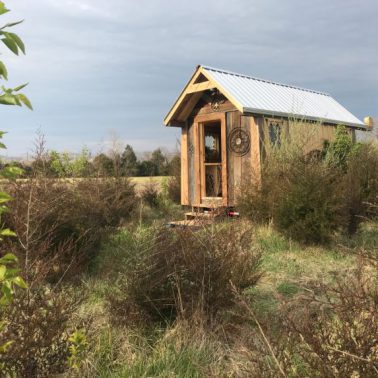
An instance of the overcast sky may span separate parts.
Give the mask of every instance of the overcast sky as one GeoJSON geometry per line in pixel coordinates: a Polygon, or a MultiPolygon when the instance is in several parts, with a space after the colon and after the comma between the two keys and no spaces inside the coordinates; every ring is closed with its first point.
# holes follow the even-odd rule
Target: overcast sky
{"type": "Polygon", "coordinates": [[[199,63],[281,82],[331,93],[342,104],[360,119],[367,115],[378,113],[378,0],[372,0],[208,0],[175,1],[161,0],[4,0],[12,12],[2,17],[3,21],[25,19],[15,30],[23,39],[27,48],[27,56],[15,57],[0,47],[3,60],[7,63],[11,85],[29,82],[29,87],[24,91],[33,102],[34,111],[12,107],[1,107],[0,129],[9,131],[5,140],[8,147],[8,155],[21,155],[31,150],[35,131],[40,128],[46,136],[49,148],[60,150],[79,151],[84,145],[96,151],[109,141],[111,133],[117,133],[123,143],[132,144],[137,151],[146,151],[161,146],[173,150],[178,136],[178,129],[163,127],[162,119],[199,63]]]}

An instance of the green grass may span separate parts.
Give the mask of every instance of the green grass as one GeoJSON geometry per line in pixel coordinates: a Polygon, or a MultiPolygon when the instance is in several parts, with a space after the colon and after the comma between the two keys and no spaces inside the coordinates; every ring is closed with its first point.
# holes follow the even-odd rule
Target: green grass
{"type": "MultiPolygon", "coordinates": [[[[257,286],[247,291],[250,294],[253,301],[255,311],[263,318],[274,318],[279,315],[278,298],[281,297],[290,298],[301,292],[310,283],[315,281],[332,282],[336,273],[349,269],[355,265],[356,259],[352,254],[347,254],[333,247],[324,247],[302,246],[285,238],[271,227],[267,226],[265,227],[259,227],[256,231],[256,241],[261,249],[263,254],[262,268],[264,273],[262,278],[257,286]]],[[[359,235],[355,238],[361,238],[366,241],[366,237],[359,235]]]]}
{"type": "Polygon", "coordinates": [[[296,284],[289,282],[283,282],[277,286],[276,289],[277,292],[287,297],[291,297],[298,293],[300,290],[300,289],[296,284]]]}
{"type": "Polygon", "coordinates": [[[296,281],[304,283],[308,280],[319,279],[328,280],[332,278],[334,272],[349,268],[354,264],[355,260],[353,255],[346,254],[332,247],[328,247],[301,246],[296,243],[287,240],[271,228],[264,227],[257,230],[257,240],[263,252],[263,270],[265,271],[264,282],[276,286],[285,281],[296,281]]]}
{"type": "Polygon", "coordinates": [[[124,366],[115,372],[110,376],[119,378],[126,377],[135,378],[152,377],[171,378],[169,377],[192,378],[196,378],[205,377],[205,367],[210,364],[213,358],[212,351],[207,349],[202,346],[190,345],[186,345],[178,347],[172,344],[167,344],[153,349],[150,355],[140,355],[132,364],[124,366]]]}

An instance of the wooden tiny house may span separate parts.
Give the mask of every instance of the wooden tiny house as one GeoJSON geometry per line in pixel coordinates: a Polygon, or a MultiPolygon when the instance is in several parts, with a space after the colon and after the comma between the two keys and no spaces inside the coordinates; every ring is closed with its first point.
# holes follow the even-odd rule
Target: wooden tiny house
{"type": "Polygon", "coordinates": [[[293,118],[300,119],[302,123],[316,122],[319,132],[312,138],[310,150],[321,149],[325,140],[332,141],[337,125],[342,124],[346,126],[354,138],[355,129],[365,129],[365,125],[328,94],[276,83],[205,66],[199,65],[164,120],[165,126],[174,126],[182,128],[181,145],[181,204],[200,208],[233,207],[242,179],[259,173],[265,143],[275,143],[281,132],[289,127],[289,119],[293,118]]]}

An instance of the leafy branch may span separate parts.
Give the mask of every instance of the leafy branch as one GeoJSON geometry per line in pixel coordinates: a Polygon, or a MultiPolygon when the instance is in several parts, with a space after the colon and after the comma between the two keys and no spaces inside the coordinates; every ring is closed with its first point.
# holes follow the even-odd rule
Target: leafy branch
{"type": "MultiPolygon", "coordinates": [[[[9,50],[17,56],[21,52],[25,55],[25,46],[23,42],[17,34],[7,31],[11,28],[23,22],[23,20],[19,21],[8,23],[1,27],[0,28],[0,39],[9,50]]],[[[32,109],[32,105],[28,98],[22,93],[18,93],[27,85],[27,83],[21,85],[14,88],[7,88],[1,85],[0,98],[0,104],[7,105],[15,105],[20,106],[24,105],[30,109],[32,109]]],[[[8,80],[8,72],[5,64],[0,60],[0,79],[8,80]]],[[[0,16],[10,11],[6,8],[4,3],[0,0],[0,16]]]]}

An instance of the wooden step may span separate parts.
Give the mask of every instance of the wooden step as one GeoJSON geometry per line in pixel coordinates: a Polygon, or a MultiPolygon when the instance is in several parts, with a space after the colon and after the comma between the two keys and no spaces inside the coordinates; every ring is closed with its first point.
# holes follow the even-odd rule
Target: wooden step
{"type": "Polygon", "coordinates": [[[204,226],[210,225],[212,224],[214,220],[212,219],[200,219],[196,218],[198,219],[183,220],[179,221],[172,221],[167,224],[167,227],[171,228],[178,227],[200,228],[204,226]]]}
{"type": "Polygon", "coordinates": [[[201,212],[191,211],[193,212],[189,212],[185,213],[185,218],[186,220],[193,219],[210,219],[215,217],[215,214],[212,212],[204,213],[206,212],[201,212]]]}
{"type": "Polygon", "coordinates": [[[226,208],[224,207],[218,207],[220,208],[213,209],[193,208],[192,211],[188,212],[185,213],[185,219],[195,219],[199,218],[204,219],[213,219],[227,215],[226,214],[226,208]]]}

